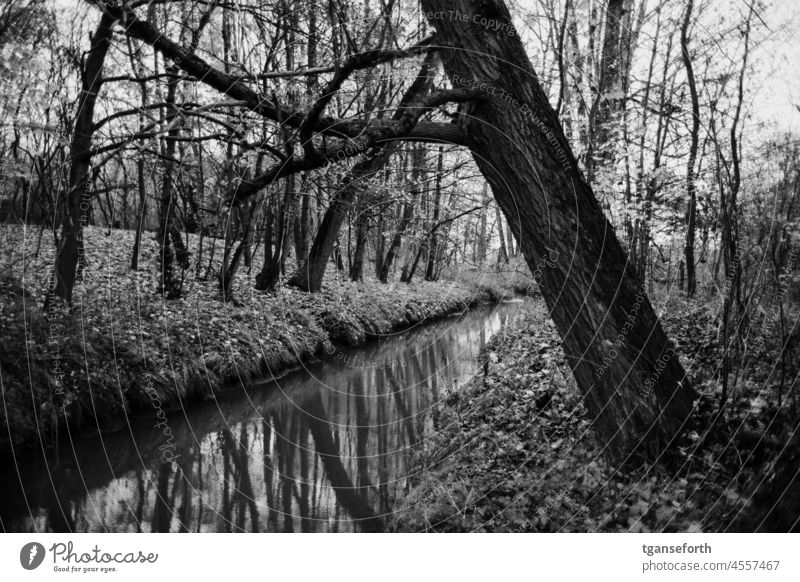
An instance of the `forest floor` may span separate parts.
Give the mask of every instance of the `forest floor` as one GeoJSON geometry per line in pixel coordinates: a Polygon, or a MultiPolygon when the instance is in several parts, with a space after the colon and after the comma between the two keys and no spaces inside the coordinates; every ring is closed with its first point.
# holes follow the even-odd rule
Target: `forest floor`
{"type": "MultiPolygon", "coordinates": [[[[41,308],[53,261],[52,241],[45,237],[39,246],[39,230],[24,231],[20,226],[0,229],[0,246],[5,249],[0,266],[0,386],[3,390],[0,411],[0,458],[11,450],[51,443],[66,424],[72,430],[109,430],[125,426],[131,415],[154,410],[174,411],[194,400],[212,398],[221,390],[236,387],[250,380],[280,376],[339,344],[356,345],[426,320],[461,312],[477,303],[501,300],[504,296],[527,291],[531,280],[517,276],[468,274],[453,281],[382,285],[372,282],[355,284],[337,276],[335,268],[320,293],[308,294],[284,286],[272,294],[255,291],[252,283],[261,263],[256,254],[251,275],[242,268],[234,284],[236,303],[222,303],[215,276],[205,281],[187,272],[182,300],[164,301],[156,291],[156,243],[151,233],[143,235],[139,271],[129,269],[133,231],[87,228],[85,234],[87,265],[82,281],[76,286],[72,310],[45,316],[41,308]]],[[[189,238],[190,251],[196,251],[197,238],[189,238]]],[[[217,248],[217,263],[211,272],[216,274],[222,250],[217,248]]]]}
{"type": "Polygon", "coordinates": [[[458,393],[451,393],[441,407],[441,429],[412,460],[410,491],[394,512],[393,531],[609,532],[778,531],[797,529],[800,512],[800,438],[792,398],[785,398],[784,407],[775,407],[775,355],[752,354],[752,365],[744,369],[723,417],[716,414],[720,406],[718,369],[720,357],[712,304],[674,299],[662,306],[662,320],[681,355],[682,362],[699,394],[694,428],[671,458],[652,465],[617,470],[604,459],[560,346],[559,337],[541,306],[515,320],[507,333],[495,337],[487,347],[485,372],[458,393]]]}

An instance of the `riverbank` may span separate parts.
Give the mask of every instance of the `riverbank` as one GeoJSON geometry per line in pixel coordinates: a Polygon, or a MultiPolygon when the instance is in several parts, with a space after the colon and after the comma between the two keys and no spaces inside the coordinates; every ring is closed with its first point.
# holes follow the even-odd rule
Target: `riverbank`
{"type": "Polygon", "coordinates": [[[557,334],[542,306],[514,321],[507,333],[492,339],[483,357],[486,372],[459,392],[451,394],[438,411],[442,428],[416,456],[409,473],[415,476],[409,493],[394,510],[392,531],[595,532],[789,531],[800,509],[800,481],[797,471],[800,447],[800,431],[787,405],[782,411],[765,405],[763,369],[754,367],[741,380],[726,416],[712,421],[719,406],[718,381],[712,374],[720,358],[713,315],[708,305],[673,302],[664,308],[663,322],[681,354],[682,363],[701,395],[695,415],[696,429],[668,462],[618,472],[603,458],[602,444],[595,439],[581,398],[564,357],[557,334]]]}
{"type": "MultiPolygon", "coordinates": [[[[85,238],[87,265],[83,282],[76,287],[73,310],[44,316],[41,307],[46,281],[41,274],[49,273],[54,255],[46,239],[37,253],[38,232],[24,233],[20,227],[3,227],[0,237],[4,248],[13,249],[0,264],[0,319],[4,336],[0,349],[0,378],[2,382],[2,406],[0,410],[0,457],[55,442],[61,431],[108,430],[123,427],[133,416],[174,411],[194,401],[212,399],[223,389],[233,389],[250,380],[280,376],[338,345],[358,345],[426,321],[464,311],[474,304],[498,300],[527,288],[525,278],[472,275],[457,281],[388,285],[369,282],[356,284],[331,276],[320,294],[307,294],[287,287],[270,294],[254,291],[253,282],[261,258],[256,254],[252,274],[242,270],[233,287],[237,303],[221,303],[216,280],[203,281],[187,273],[182,300],[165,301],[156,294],[154,264],[157,247],[150,234],[143,237],[139,272],[128,269],[134,233],[116,230],[109,236],[101,229],[87,228],[85,238]]],[[[190,239],[190,250],[195,250],[196,240],[190,239]]]]}

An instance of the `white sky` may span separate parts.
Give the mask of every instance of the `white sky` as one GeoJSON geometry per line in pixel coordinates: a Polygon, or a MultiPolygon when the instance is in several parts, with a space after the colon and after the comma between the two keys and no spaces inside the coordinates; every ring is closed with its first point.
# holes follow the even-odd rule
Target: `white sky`
{"type": "MultiPolygon", "coordinates": [[[[756,92],[750,106],[754,119],[775,124],[782,129],[800,130],[800,113],[794,105],[800,105],[800,76],[797,69],[800,64],[800,3],[796,0],[767,0],[767,6],[759,13],[763,22],[755,22],[762,40],[753,52],[754,73],[749,81],[756,92]]],[[[728,11],[744,11],[752,0],[711,0],[714,9],[728,11]]],[[[75,8],[82,0],[51,0],[56,7],[75,8]]],[[[536,0],[515,0],[520,6],[533,10],[536,6],[536,0]]],[[[655,6],[656,0],[649,0],[648,5],[655,6]]]]}
{"type": "Polygon", "coordinates": [[[798,66],[800,66],[800,4],[794,0],[775,0],[772,6],[763,15],[764,21],[773,31],[766,42],[759,48],[758,55],[759,61],[764,64],[763,75],[764,79],[753,105],[762,109],[758,116],[775,121],[781,126],[794,129],[800,128],[800,112],[795,108],[795,104],[800,105],[800,78],[798,78],[798,66]]]}

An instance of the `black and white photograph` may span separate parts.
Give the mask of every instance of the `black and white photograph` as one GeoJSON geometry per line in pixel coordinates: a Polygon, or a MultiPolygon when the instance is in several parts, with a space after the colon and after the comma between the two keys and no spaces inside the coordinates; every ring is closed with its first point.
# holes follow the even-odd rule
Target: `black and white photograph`
{"type": "Polygon", "coordinates": [[[792,0],[0,0],[0,578],[11,580],[81,577],[136,581],[148,576],[245,576],[270,563],[270,575],[303,579],[531,579],[534,553],[544,578],[798,580],[800,506],[800,5],[792,0]]]}

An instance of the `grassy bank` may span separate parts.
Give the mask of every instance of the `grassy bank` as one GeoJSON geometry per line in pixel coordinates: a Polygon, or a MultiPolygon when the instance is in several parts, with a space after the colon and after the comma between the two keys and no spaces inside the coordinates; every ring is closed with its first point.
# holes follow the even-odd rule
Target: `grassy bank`
{"type": "Polygon", "coordinates": [[[451,395],[441,408],[441,430],[416,456],[411,472],[416,475],[411,491],[396,510],[392,526],[395,531],[615,532],[708,531],[786,531],[798,525],[790,523],[800,514],[800,480],[797,473],[800,445],[795,415],[789,413],[789,401],[781,410],[764,402],[772,396],[765,390],[771,356],[756,354],[735,389],[734,399],[723,417],[715,417],[719,406],[719,379],[713,376],[720,360],[713,315],[708,305],[675,303],[665,306],[664,322],[681,353],[682,362],[701,395],[696,412],[696,425],[673,455],[657,464],[618,472],[605,461],[602,444],[595,439],[579,393],[559,345],[558,337],[543,308],[522,316],[508,333],[493,339],[486,351],[486,374],[473,380],[464,390],[451,395]]]}
{"type": "MultiPolygon", "coordinates": [[[[83,281],[76,287],[73,310],[45,315],[40,308],[54,257],[47,233],[37,254],[39,233],[6,226],[0,232],[2,247],[9,250],[0,266],[0,318],[3,340],[0,344],[0,385],[3,389],[0,410],[0,455],[53,442],[66,426],[72,431],[122,428],[132,415],[153,414],[154,409],[175,410],[197,399],[209,399],[222,389],[234,389],[249,378],[278,376],[315,357],[328,343],[354,345],[432,319],[463,311],[473,304],[500,299],[504,295],[525,290],[525,278],[470,273],[455,281],[389,285],[370,282],[356,284],[331,276],[321,293],[311,295],[284,287],[270,294],[254,291],[253,280],[261,261],[256,253],[252,274],[242,271],[234,286],[237,303],[221,303],[215,280],[203,281],[187,273],[183,299],[166,302],[156,294],[154,264],[157,247],[150,234],[144,237],[139,272],[128,269],[134,233],[87,228],[85,243],[88,262],[83,281]]],[[[197,239],[190,238],[190,251],[196,251],[197,239]]]]}

